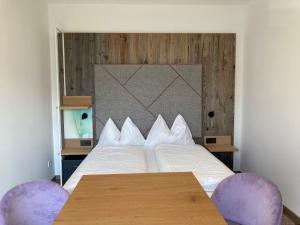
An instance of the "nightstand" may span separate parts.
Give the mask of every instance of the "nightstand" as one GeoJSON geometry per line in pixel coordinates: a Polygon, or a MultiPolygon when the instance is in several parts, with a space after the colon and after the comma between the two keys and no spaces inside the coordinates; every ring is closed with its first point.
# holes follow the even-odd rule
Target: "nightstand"
{"type": "Polygon", "coordinates": [[[240,151],[238,149],[231,144],[231,136],[205,136],[204,139],[204,147],[209,151],[229,168],[233,171],[233,158],[234,152],[240,151]]]}
{"type": "Polygon", "coordinates": [[[62,159],[61,163],[62,169],[62,184],[64,185],[65,183],[81,163],[90,152],[92,150],[93,140],[94,139],[84,139],[80,138],[82,139],[64,139],[63,143],[64,147],[61,151],[61,155],[62,159]]]}
{"type": "Polygon", "coordinates": [[[64,185],[65,183],[74,172],[81,163],[92,149],[93,148],[67,148],[69,149],[64,149],[61,151],[62,161],[62,184],[64,185]]]}

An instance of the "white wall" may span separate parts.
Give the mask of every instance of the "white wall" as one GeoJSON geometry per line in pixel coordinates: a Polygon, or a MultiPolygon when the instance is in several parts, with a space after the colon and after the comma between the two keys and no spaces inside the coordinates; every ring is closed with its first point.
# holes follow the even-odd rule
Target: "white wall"
{"type": "MultiPolygon", "coordinates": [[[[190,5],[120,5],[116,4],[112,5],[106,4],[54,4],[49,4],[49,22],[50,26],[52,74],[52,90],[56,95],[53,95],[53,105],[57,107],[57,68],[55,57],[55,28],[58,27],[66,32],[198,32],[237,33],[236,93],[235,108],[235,143],[239,148],[241,140],[241,112],[243,65],[243,40],[244,18],[245,12],[243,6],[235,5],[228,6],[190,5]]],[[[59,153],[60,149],[59,134],[58,111],[54,106],[53,111],[54,120],[53,127],[56,162],[56,173],[58,174],[60,170],[59,165],[59,153]]],[[[239,156],[237,155],[235,162],[235,167],[239,169],[239,156]]]]}
{"type": "Polygon", "coordinates": [[[40,179],[49,179],[53,174],[52,168],[48,169],[47,164],[48,160],[53,160],[51,128],[50,81],[49,54],[48,24],[47,17],[47,6],[42,0],[1,0],[0,5],[0,28],[1,32],[0,39],[0,116],[1,120],[0,127],[0,151],[1,155],[0,160],[0,198],[9,189],[13,186],[26,181],[40,179]]]}
{"type": "Polygon", "coordinates": [[[300,168],[300,60],[300,0],[257,0],[249,5],[248,13],[247,38],[245,52],[245,77],[243,111],[243,125],[242,146],[241,165],[243,170],[253,171],[270,179],[278,185],[283,195],[284,204],[300,216],[300,178],[299,174],[300,168]]]}

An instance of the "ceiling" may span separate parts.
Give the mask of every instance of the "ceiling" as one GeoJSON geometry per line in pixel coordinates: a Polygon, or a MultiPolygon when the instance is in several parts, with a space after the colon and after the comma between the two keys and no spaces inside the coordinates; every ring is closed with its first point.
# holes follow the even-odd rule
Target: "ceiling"
{"type": "Polygon", "coordinates": [[[69,4],[76,3],[85,4],[89,3],[108,4],[141,4],[150,5],[157,4],[162,5],[166,4],[175,5],[189,5],[187,4],[199,5],[203,4],[208,5],[242,5],[247,3],[251,1],[252,0],[48,0],[49,3],[71,3],[69,4]]]}

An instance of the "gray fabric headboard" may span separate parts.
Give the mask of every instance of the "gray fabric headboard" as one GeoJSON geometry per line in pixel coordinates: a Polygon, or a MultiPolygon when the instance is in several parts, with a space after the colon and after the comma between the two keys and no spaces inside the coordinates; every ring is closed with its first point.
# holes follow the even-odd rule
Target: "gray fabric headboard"
{"type": "Polygon", "coordinates": [[[120,129],[127,116],[129,116],[146,137],[158,114],[162,114],[170,128],[177,114],[182,114],[190,127],[193,137],[201,137],[201,116],[202,75],[202,69],[201,65],[95,65],[95,104],[96,134],[98,139],[102,129],[107,119],[111,117],[120,129]]]}

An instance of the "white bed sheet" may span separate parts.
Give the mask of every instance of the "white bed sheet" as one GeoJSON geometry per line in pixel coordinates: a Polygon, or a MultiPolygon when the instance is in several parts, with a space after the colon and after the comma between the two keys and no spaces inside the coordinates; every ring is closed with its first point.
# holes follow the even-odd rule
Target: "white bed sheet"
{"type": "Polygon", "coordinates": [[[149,171],[147,167],[147,162],[143,147],[137,146],[111,146],[107,147],[96,147],[92,150],[75,171],[65,184],[64,187],[70,194],[74,190],[79,181],[83,175],[108,174],[134,173],[145,173],[149,171]]]}
{"type": "Polygon", "coordinates": [[[65,184],[64,187],[69,193],[73,192],[76,186],[83,175],[108,174],[137,173],[160,172],[192,172],[210,197],[218,183],[222,181],[225,178],[233,174],[234,173],[204,148],[199,145],[159,145],[154,149],[146,148],[142,146],[121,146],[95,147],[75,171],[65,184]]]}
{"type": "Polygon", "coordinates": [[[209,152],[202,146],[198,145],[160,145],[155,148],[155,153],[159,169],[162,172],[193,172],[193,173],[206,192],[210,196],[220,182],[227,177],[234,174],[233,172],[214,156],[209,152]]]}

